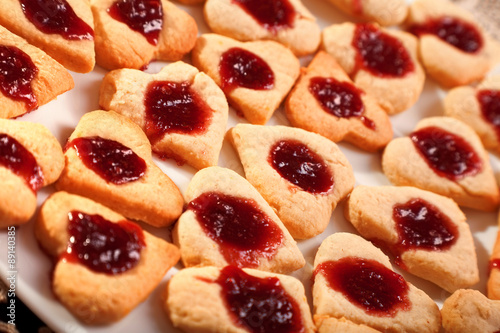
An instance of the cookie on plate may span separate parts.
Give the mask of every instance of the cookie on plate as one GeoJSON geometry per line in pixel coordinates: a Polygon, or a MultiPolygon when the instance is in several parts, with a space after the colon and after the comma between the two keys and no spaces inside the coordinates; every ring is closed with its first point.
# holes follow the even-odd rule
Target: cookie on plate
{"type": "Polygon", "coordinates": [[[367,0],[328,0],[344,12],[357,18],[367,22],[375,22],[383,26],[398,25],[404,21],[408,13],[408,5],[406,0],[379,0],[375,1],[367,0]]]}
{"type": "Polygon", "coordinates": [[[280,105],[292,87],[299,74],[300,64],[298,60],[288,48],[274,41],[264,41],[242,42],[226,37],[214,34],[204,34],[198,38],[196,45],[192,52],[192,61],[197,68],[206,73],[220,86],[225,93],[229,103],[251,123],[263,125],[270,119],[273,113],[280,105]]]}
{"type": "MultiPolygon", "coordinates": [[[[495,243],[492,252],[490,256],[489,267],[489,274],[487,284],[487,294],[488,298],[496,300],[500,300],[500,231],[498,231],[495,243]]],[[[498,220],[498,225],[500,225],[500,214],[498,220]]]]}
{"type": "Polygon", "coordinates": [[[219,167],[210,167],[198,171],[191,180],[185,193],[185,198],[188,203],[187,208],[177,222],[173,231],[173,241],[181,249],[181,258],[185,267],[200,266],[218,266],[235,265],[241,268],[252,268],[279,273],[288,273],[303,267],[305,263],[303,256],[293,239],[274,211],[251,184],[238,174],[231,170],[219,167]]]}
{"type": "Polygon", "coordinates": [[[392,270],[389,258],[371,243],[356,235],[345,233],[335,233],[324,240],[319,248],[314,261],[314,276],[313,295],[314,315],[323,317],[344,318],[357,324],[362,324],[384,332],[439,332],[441,325],[441,319],[439,309],[434,301],[422,291],[406,281],[403,277],[392,270]]]}
{"type": "Polygon", "coordinates": [[[73,78],[66,69],[40,49],[31,45],[21,38],[0,26],[0,61],[2,74],[0,80],[0,102],[2,106],[0,110],[0,118],[13,118],[34,110],[54,99],[59,95],[73,88],[74,84],[73,78]]]}
{"type": "Polygon", "coordinates": [[[48,198],[42,206],[35,227],[35,235],[43,250],[57,260],[52,275],[52,289],[56,297],[73,315],[86,324],[104,324],[118,321],[146,299],[159,283],[167,271],[177,263],[180,257],[179,250],[173,245],[142,230],[140,226],[127,220],[119,214],[89,199],[64,192],[57,192],[48,198]]]}
{"type": "Polygon", "coordinates": [[[358,186],[352,192],[345,207],[345,216],[364,238],[372,241],[393,254],[398,265],[409,272],[434,283],[451,293],[458,289],[469,287],[479,282],[479,272],[473,238],[465,216],[454,201],[446,197],[430,192],[411,187],[404,187],[382,186],[378,187],[358,186]]]}
{"type": "Polygon", "coordinates": [[[36,194],[39,189],[55,182],[63,170],[64,164],[63,151],[58,141],[46,127],[41,124],[11,120],[0,119],[0,203],[0,228],[5,228],[10,225],[18,225],[27,222],[35,212],[37,204],[36,194]]]}
{"type": "Polygon", "coordinates": [[[167,226],[174,222],[182,212],[183,198],[178,188],[172,181],[152,160],[151,146],[144,132],[128,118],[112,111],[105,111],[97,110],[84,115],[69,138],[65,148],[66,165],[56,185],[57,189],[88,197],[107,206],[128,218],[140,220],[157,227],[167,226]]]}
{"type": "Polygon", "coordinates": [[[144,68],[153,60],[175,61],[179,60],[193,48],[197,37],[198,30],[195,20],[188,14],[167,0],[134,1],[122,0],[91,0],[92,13],[94,14],[96,35],[95,43],[97,64],[107,69],[131,68],[138,69],[144,68]]]}
{"type": "Polygon", "coordinates": [[[494,210],[499,202],[499,189],[489,162],[489,158],[477,134],[466,124],[456,119],[449,117],[432,117],[424,119],[417,123],[415,129],[409,136],[395,139],[388,144],[382,156],[382,169],[392,184],[400,186],[412,186],[431,191],[451,198],[462,206],[488,211],[494,210]]]}
{"type": "Polygon", "coordinates": [[[151,143],[153,151],[163,158],[171,157],[180,162],[185,162],[198,169],[217,164],[226,128],[228,115],[228,105],[224,94],[211,78],[194,67],[182,62],[177,62],[164,67],[158,74],[150,74],[132,69],[123,69],[111,71],[105,76],[101,85],[99,101],[100,107],[106,110],[112,110],[128,117],[141,127],[148,137],[151,143]]]}
{"type": "Polygon", "coordinates": [[[305,131],[301,129],[283,126],[266,126],[243,124],[239,124],[228,131],[228,137],[237,151],[244,169],[247,180],[255,187],[274,210],[292,236],[297,239],[305,239],[313,237],[324,231],[330,221],[331,214],[337,205],[352,189],[354,185],[354,176],[351,165],[336,144],[317,134],[305,131]]]}
{"type": "Polygon", "coordinates": [[[230,0],[207,0],[204,7],[204,17],[210,29],[215,33],[227,36],[242,41],[267,40],[274,40],[290,48],[295,55],[301,56],[313,53],[319,46],[321,37],[320,28],[315,18],[303,4],[300,0],[260,1],[230,0]]]}
{"type": "Polygon", "coordinates": [[[378,104],[375,98],[366,93],[355,85],[333,57],[323,51],[319,51],[306,69],[302,69],[301,76],[286,100],[285,107],[286,114],[292,125],[320,134],[335,142],[347,141],[365,150],[374,151],[384,147],[393,137],[392,125],[387,114],[378,104]]]}
{"type": "Polygon", "coordinates": [[[335,24],[324,29],[322,33],[322,48],[328,53],[333,56],[358,87],[374,97],[380,105],[390,115],[402,112],[411,107],[418,99],[422,91],[425,79],[425,73],[418,60],[417,51],[417,37],[403,31],[384,29],[373,23],[357,24],[347,22],[340,24],[335,24]]]}

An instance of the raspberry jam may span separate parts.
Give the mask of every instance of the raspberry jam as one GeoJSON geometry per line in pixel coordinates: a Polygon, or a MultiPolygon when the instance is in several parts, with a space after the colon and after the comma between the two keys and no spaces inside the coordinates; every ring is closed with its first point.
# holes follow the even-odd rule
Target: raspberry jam
{"type": "Polygon", "coordinates": [[[41,169],[32,153],[28,151],[25,147],[14,138],[9,135],[4,133],[0,133],[0,166],[5,167],[15,174],[23,178],[26,184],[35,192],[43,186],[44,179],[41,169]]]}
{"type": "Polygon", "coordinates": [[[295,299],[285,290],[278,278],[274,277],[259,278],[248,274],[236,267],[232,266],[227,266],[221,270],[219,277],[215,282],[221,286],[221,295],[234,323],[238,326],[253,333],[263,333],[270,332],[283,333],[288,332],[301,333],[305,331],[301,313],[299,306],[295,299]]]}
{"type": "Polygon", "coordinates": [[[271,31],[276,32],[281,29],[289,28],[293,28],[293,22],[296,16],[295,9],[288,0],[268,0],[264,1],[256,0],[232,0],[232,2],[238,5],[265,28],[271,31]]]}
{"type": "Polygon", "coordinates": [[[321,273],[325,278],[330,288],[341,293],[352,303],[362,309],[368,314],[383,317],[394,317],[400,311],[405,311],[410,310],[411,304],[408,293],[409,288],[403,277],[376,261],[357,257],[345,257],[335,261],[327,261],[322,263],[317,266],[314,272],[314,276],[321,273]]]}
{"type": "Polygon", "coordinates": [[[493,269],[500,269],[500,259],[492,259],[491,261],[490,259],[489,266],[489,272],[490,274],[493,269]]]}
{"type": "Polygon", "coordinates": [[[237,197],[215,192],[209,192],[201,195],[188,204],[188,209],[193,211],[204,232],[219,245],[221,253],[229,264],[236,265],[240,267],[257,267],[260,263],[260,257],[272,258],[283,241],[284,236],[280,228],[275,224],[273,220],[262,211],[254,200],[241,197],[237,197]]]}
{"type": "Polygon", "coordinates": [[[476,97],[480,105],[482,117],[494,127],[497,137],[500,141],[500,90],[481,90],[477,92],[476,97]]]}
{"type": "Polygon", "coordinates": [[[482,161],[469,143],[459,136],[449,132],[439,127],[432,126],[423,128],[410,134],[410,137],[414,144],[417,150],[427,163],[432,170],[438,175],[453,181],[459,180],[467,176],[472,176],[478,173],[482,168],[482,161]]]}
{"type": "Polygon", "coordinates": [[[24,102],[28,110],[35,110],[38,106],[37,100],[32,89],[32,82],[38,74],[38,69],[28,54],[14,46],[0,45],[0,91],[6,96],[12,99],[24,102]]]}
{"type": "Polygon", "coordinates": [[[93,40],[94,36],[94,31],[88,24],[78,17],[66,0],[19,0],[23,12],[28,20],[35,25],[35,27],[45,34],[58,34],[67,40],[93,40]]]}
{"type": "Polygon", "coordinates": [[[352,44],[356,51],[356,70],[363,69],[378,77],[393,78],[398,78],[403,77],[415,70],[414,63],[405,47],[400,40],[382,31],[372,24],[357,24],[354,33],[352,44]]]}
{"type": "Polygon", "coordinates": [[[360,95],[364,93],[364,92],[348,82],[340,82],[333,78],[313,77],[309,83],[309,91],[318,101],[324,111],[337,117],[342,118],[347,118],[356,117],[368,128],[374,130],[375,128],[375,123],[371,120],[363,115],[365,107],[360,95]]]}
{"type": "Polygon", "coordinates": [[[274,86],[274,73],[267,63],[262,58],[251,52],[240,48],[231,48],[222,54],[219,66],[219,72],[221,77],[221,81],[222,88],[225,92],[229,92],[238,87],[240,87],[257,90],[271,90],[274,86]]]}
{"type": "Polygon", "coordinates": [[[146,109],[146,133],[152,144],[158,141],[167,133],[174,133],[198,135],[204,133],[207,129],[211,116],[212,111],[202,98],[191,87],[190,82],[152,81],[148,86],[146,90],[144,102],[146,109]]]}
{"type": "Polygon", "coordinates": [[[332,172],[322,157],[317,154],[300,141],[290,139],[276,142],[271,148],[269,154],[268,161],[273,168],[284,178],[293,184],[308,192],[315,194],[320,194],[329,192],[333,188],[334,182],[332,172]]]}
{"type": "Polygon", "coordinates": [[[145,37],[150,44],[156,46],[158,43],[159,36],[163,26],[163,10],[161,0],[116,0],[107,11],[112,18],[127,25],[130,29],[140,33],[145,37]]]}
{"type": "Polygon", "coordinates": [[[128,183],[139,179],[144,176],[147,167],[145,161],[129,148],[116,141],[106,139],[99,137],[84,137],[74,139],[66,145],[66,150],[70,148],[75,148],[76,152],[86,167],[92,170],[102,178],[108,182],[117,185],[128,183]]]}
{"type": "Polygon", "coordinates": [[[67,229],[70,237],[67,252],[62,255],[62,259],[72,262],[77,262],[84,265],[91,270],[96,272],[110,274],[119,274],[127,271],[136,266],[141,257],[141,250],[146,246],[142,229],[137,225],[126,220],[115,223],[111,222],[99,215],[92,215],[77,211],[72,211],[68,213],[69,223],[67,229]]]}
{"type": "Polygon", "coordinates": [[[458,18],[446,16],[440,18],[430,19],[422,24],[413,25],[409,30],[412,34],[419,36],[426,34],[431,34],[436,36],[445,42],[453,46],[466,53],[474,53],[479,51],[482,47],[484,43],[481,34],[474,25],[458,18]]]}

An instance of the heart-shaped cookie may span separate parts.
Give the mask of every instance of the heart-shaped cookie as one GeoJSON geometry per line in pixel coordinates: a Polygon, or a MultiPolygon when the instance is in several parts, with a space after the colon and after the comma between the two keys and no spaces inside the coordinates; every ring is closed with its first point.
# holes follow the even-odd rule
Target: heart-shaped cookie
{"type": "Polygon", "coordinates": [[[366,22],[375,22],[383,26],[389,26],[401,24],[406,18],[408,11],[408,3],[404,0],[385,0],[371,1],[349,0],[328,0],[344,12],[366,22]]]}

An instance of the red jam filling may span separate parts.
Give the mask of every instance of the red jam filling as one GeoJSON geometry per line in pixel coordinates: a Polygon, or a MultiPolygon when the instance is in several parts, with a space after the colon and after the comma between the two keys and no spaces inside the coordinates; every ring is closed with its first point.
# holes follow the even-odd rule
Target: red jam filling
{"type": "Polygon", "coordinates": [[[112,18],[127,25],[130,29],[142,34],[150,44],[156,46],[158,43],[159,36],[163,26],[163,8],[160,0],[116,0],[107,11],[112,18]]]}
{"type": "Polygon", "coordinates": [[[0,91],[6,96],[15,100],[22,101],[25,103],[28,110],[33,110],[38,107],[38,103],[31,86],[32,82],[37,75],[39,70],[38,69],[28,54],[27,54],[15,46],[0,45],[0,91]]]}
{"type": "Polygon", "coordinates": [[[500,259],[496,258],[498,259],[494,259],[490,260],[489,265],[489,272],[490,274],[493,269],[500,269],[500,259]]]}
{"type": "Polygon", "coordinates": [[[229,92],[235,88],[240,87],[257,90],[269,90],[274,88],[274,73],[267,63],[261,58],[255,54],[246,50],[239,48],[231,48],[223,53],[220,60],[219,68],[222,84],[222,88],[225,92],[229,92]]]}
{"type": "Polygon", "coordinates": [[[334,182],[333,176],[331,171],[324,159],[300,141],[291,140],[282,140],[275,143],[270,150],[268,161],[273,168],[284,178],[293,184],[308,192],[315,194],[327,193],[333,188],[334,182]]]}
{"type": "Polygon", "coordinates": [[[72,211],[68,213],[69,223],[67,229],[70,237],[67,252],[62,255],[62,259],[72,262],[77,262],[96,272],[110,274],[119,274],[127,271],[136,266],[141,257],[141,250],[146,246],[142,229],[137,225],[126,220],[115,223],[111,222],[99,215],[92,215],[77,211],[72,211]]]}
{"type": "Polygon", "coordinates": [[[352,303],[362,309],[368,314],[383,317],[394,317],[398,311],[405,311],[410,310],[411,304],[408,293],[409,288],[406,282],[402,276],[394,272],[377,261],[355,257],[346,257],[335,261],[327,261],[318,265],[314,272],[314,275],[321,274],[324,276],[330,288],[341,293],[352,303]]]}
{"type": "Polygon", "coordinates": [[[373,24],[357,24],[355,30],[352,44],[356,51],[356,70],[363,69],[378,77],[391,78],[400,78],[414,71],[414,63],[405,47],[400,40],[383,32],[373,24]]]}
{"type": "Polygon", "coordinates": [[[46,34],[60,34],[64,39],[71,40],[93,40],[94,36],[94,32],[92,28],[80,18],[76,14],[66,0],[20,0],[22,10],[28,20],[34,24],[37,29],[46,34]]]}
{"type": "Polygon", "coordinates": [[[498,139],[500,140],[500,90],[481,90],[477,92],[476,97],[480,105],[481,113],[484,119],[491,124],[494,128],[498,139]]]}
{"type": "Polygon", "coordinates": [[[374,130],[375,128],[375,123],[371,120],[363,115],[365,107],[360,95],[364,93],[364,92],[348,82],[341,82],[333,78],[313,77],[309,83],[309,90],[313,96],[317,99],[324,111],[340,118],[344,118],[357,117],[368,128],[374,130]]]}
{"type": "Polygon", "coordinates": [[[296,15],[295,10],[291,3],[287,0],[268,0],[264,1],[256,0],[231,0],[238,5],[265,28],[274,32],[284,28],[293,28],[293,22],[296,15]]]}
{"type": "Polygon", "coordinates": [[[361,0],[353,0],[352,3],[352,10],[355,15],[361,15],[363,12],[363,6],[361,0]]]}
{"type": "Polygon", "coordinates": [[[261,278],[250,275],[238,268],[233,266],[226,266],[221,272],[215,283],[219,284],[221,288],[221,295],[234,323],[248,331],[254,333],[264,333],[268,332],[285,333],[293,332],[298,333],[306,332],[305,330],[299,305],[293,297],[289,295],[282,285],[279,279],[275,277],[271,277],[261,278]]]}
{"type": "Polygon", "coordinates": [[[201,195],[189,203],[188,209],[193,211],[204,232],[219,245],[221,253],[229,264],[236,265],[240,267],[258,267],[261,257],[272,258],[281,244],[284,237],[280,228],[258,206],[256,202],[251,199],[237,197],[215,192],[209,192],[201,195]]]}
{"type": "Polygon", "coordinates": [[[0,133],[0,165],[8,169],[15,174],[23,178],[27,185],[35,192],[43,186],[44,179],[43,176],[42,171],[35,158],[25,147],[14,138],[4,133],[0,133]]]}
{"type": "Polygon", "coordinates": [[[146,108],[146,133],[152,144],[158,141],[167,133],[171,133],[190,134],[195,135],[204,133],[207,129],[212,113],[210,108],[200,96],[191,87],[191,83],[187,82],[155,81],[149,84],[146,90],[144,103],[146,108]]]}
{"type": "Polygon", "coordinates": [[[483,39],[480,32],[478,30],[474,25],[458,18],[446,16],[427,20],[425,23],[412,26],[409,31],[418,36],[425,34],[431,34],[436,36],[445,42],[453,46],[466,53],[474,53],[479,51],[483,45],[483,39]]]}
{"type": "Polygon", "coordinates": [[[84,137],[74,139],[66,145],[66,150],[70,148],[75,148],[76,152],[86,167],[92,170],[102,178],[108,182],[117,185],[128,183],[139,179],[144,176],[147,167],[145,161],[129,148],[116,141],[106,139],[99,137],[84,137]]]}
{"type": "Polygon", "coordinates": [[[459,136],[449,132],[441,128],[432,126],[426,127],[412,133],[410,137],[418,151],[430,167],[437,175],[456,181],[468,176],[472,176],[478,173],[482,168],[482,161],[469,143],[459,136]]]}

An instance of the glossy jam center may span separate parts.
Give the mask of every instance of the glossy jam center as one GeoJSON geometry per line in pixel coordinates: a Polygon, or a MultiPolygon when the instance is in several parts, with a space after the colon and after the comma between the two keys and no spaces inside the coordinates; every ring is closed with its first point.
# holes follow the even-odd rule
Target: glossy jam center
{"type": "Polygon", "coordinates": [[[215,192],[209,192],[201,195],[189,203],[188,209],[193,211],[204,232],[219,245],[220,251],[228,263],[242,267],[258,267],[261,257],[272,258],[283,241],[283,234],[280,228],[258,206],[256,202],[251,199],[231,196],[215,192]]]}
{"type": "Polygon", "coordinates": [[[355,30],[352,44],[356,51],[356,65],[357,69],[365,69],[375,76],[391,78],[397,78],[402,77],[414,71],[414,63],[404,45],[397,39],[381,31],[375,26],[371,24],[357,24],[355,30]]]}
{"type": "Polygon", "coordinates": [[[410,137],[418,151],[425,160],[431,169],[440,176],[455,181],[467,176],[471,176],[476,174],[482,169],[482,161],[472,147],[461,137],[438,127],[426,127],[412,133],[410,137]]]}
{"type": "Polygon", "coordinates": [[[126,24],[130,29],[140,33],[145,37],[150,44],[157,45],[160,33],[163,26],[163,8],[160,0],[116,0],[108,10],[109,15],[116,20],[126,24]]]}
{"type": "Polygon", "coordinates": [[[383,317],[394,317],[398,311],[408,311],[411,307],[411,303],[409,299],[408,292],[409,288],[403,277],[376,261],[355,257],[345,257],[336,261],[326,261],[316,267],[314,274],[322,274],[331,288],[341,293],[352,303],[364,310],[366,313],[383,317]]]}
{"type": "Polygon", "coordinates": [[[487,120],[494,128],[498,139],[500,140],[500,90],[481,90],[477,92],[476,97],[480,105],[480,107],[483,118],[487,120]]]}
{"type": "Polygon", "coordinates": [[[371,120],[363,115],[365,108],[364,104],[361,98],[363,91],[357,88],[352,84],[348,82],[340,82],[333,78],[315,77],[310,79],[309,86],[309,90],[313,96],[317,99],[324,111],[325,111],[337,117],[343,118],[358,117],[367,128],[375,129],[375,123],[371,120]]]}
{"type": "Polygon", "coordinates": [[[145,161],[129,148],[116,141],[106,139],[99,137],[85,137],[81,138],[77,138],[68,143],[65,149],[74,148],[76,152],[86,167],[92,170],[102,178],[108,182],[118,185],[128,183],[139,179],[144,176],[146,169],[146,165],[145,161]]]}
{"type": "Polygon", "coordinates": [[[275,277],[260,278],[248,274],[236,267],[232,266],[227,266],[221,270],[221,273],[215,282],[220,285],[222,298],[235,324],[253,333],[264,333],[268,332],[283,333],[290,333],[288,332],[300,333],[305,331],[299,306],[293,297],[291,297],[283,287],[279,279],[275,277]]]}
{"type": "Polygon", "coordinates": [[[31,85],[38,72],[38,69],[29,56],[17,47],[11,46],[0,45],[0,91],[6,96],[13,99],[25,102],[28,110],[32,110],[37,108],[38,104],[31,85]]]}
{"type": "Polygon", "coordinates": [[[22,10],[28,20],[34,24],[41,32],[48,34],[58,34],[68,40],[93,40],[94,32],[92,28],[80,18],[76,14],[66,0],[20,0],[22,10]]]}
{"type": "Polygon", "coordinates": [[[23,178],[27,185],[35,192],[43,186],[44,179],[43,176],[42,171],[35,158],[25,147],[14,138],[4,133],[0,133],[0,165],[8,169],[15,174],[23,178]]]}
{"type": "Polygon", "coordinates": [[[63,259],[73,262],[78,262],[90,269],[97,272],[109,274],[117,274],[122,273],[136,266],[140,259],[141,250],[146,246],[142,229],[137,225],[128,221],[121,221],[117,223],[111,222],[99,215],[92,215],[77,211],[71,211],[68,215],[69,222],[68,227],[68,232],[70,236],[67,252],[63,255],[63,259]]]}
{"type": "Polygon", "coordinates": [[[294,8],[288,0],[268,0],[264,1],[258,0],[231,0],[238,5],[256,20],[265,28],[272,31],[276,31],[285,28],[292,28],[296,14],[294,8]]]}
{"type": "Polygon", "coordinates": [[[222,54],[219,66],[219,71],[222,83],[222,89],[227,92],[239,87],[257,90],[271,90],[274,86],[274,73],[267,63],[261,58],[255,54],[246,50],[239,48],[231,48],[222,54]]]}
{"type": "Polygon", "coordinates": [[[327,193],[332,189],[334,184],[333,175],[330,169],[322,157],[317,154],[300,141],[292,140],[282,140],[275,143],[270,150],[268,161],[273,168],[284,178],[293,184],[308,192],[316,194],[327,193]]]}

